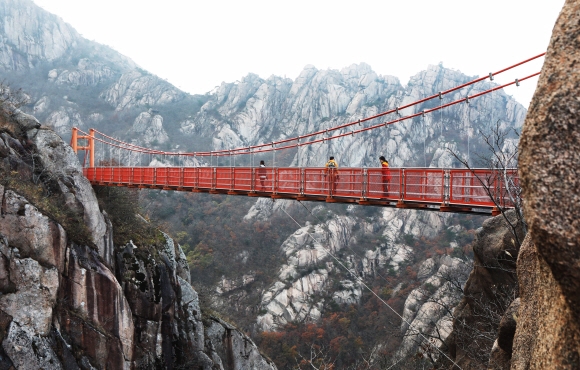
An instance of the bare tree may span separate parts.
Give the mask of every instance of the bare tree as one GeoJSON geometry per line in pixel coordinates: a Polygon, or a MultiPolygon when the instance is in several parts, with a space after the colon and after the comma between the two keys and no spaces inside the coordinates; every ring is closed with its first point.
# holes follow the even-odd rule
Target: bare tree
{"type": "MultiPolygon", "coordinates": [[[[517,284],[505,283],[498,283],[484,289],[466,289],[466,283],[474,267],[487,269],[500,267],[499,261],[492,266],[482,265],[464,256],[451,268],[441,268],[432,277],[417,288],[414,294],[421,308],[417,313],[418,323],[413,322],[404,335],[415,343],[417,350],[416,354],[436,368],[457,369],[456,365],[440,354],[439,350],[448,353],[456,353],[455,362],[468,362],[480,364],[487,364],[492,346],[497,336],[497,331],[503,314],[517,295],[517,284]],[[452,335],[449,329],[453,328],[452,335]]],[[[410,366],[408,361],[416,362],[415,358],[409,356],[405,359],[395,358],[391,360],[393,364],[398,363],[410,366]]],[[[501,269],[507,273],[515,273],[515,270],[501,269]]]]}
{"type": "Polygon", "coordinates": [[[518,246],[522,243],[521,235],[518,231],[518,224],[522,225],[524,236],[527,232],[527,225],[523,216],[522,192],[517,170],[518,166],[518,150],[519,132],[512,128],[503,128],[499,119],[487,132],[478,130],[489,153],[476,153],[477,165],[492,171],[479,171],[470,164],[468,160],[459,153],[449,148],[450,153],[464,166],[468,169],[471,173],[481,184],[486,194],[493,202],[504,218],[518,246]],[[516,210],[517,220],[514,224],[506,214],[508,207],[516,210]]]}
{"type": "Polygon", "coordinates": [[[320,370],[331,370],[335,369],[335,360],[329,355],[328,351],[324,346],[320,346],[313,344],[310,347],[309,353],[305,356],[298,352],[298,358],[296,358],[296,365],[293,370],[305,370],[309,369],[320,370]]]}

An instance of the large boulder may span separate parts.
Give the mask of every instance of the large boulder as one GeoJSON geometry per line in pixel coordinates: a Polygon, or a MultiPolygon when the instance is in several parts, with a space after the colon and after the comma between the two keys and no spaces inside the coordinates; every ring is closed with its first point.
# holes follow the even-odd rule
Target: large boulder
{"type": "Polygon", "coordinates": [[[522,246],[519,254],[517,270],[520,289],[520,306],[517,316],[517,325],[513,343],[513,350],[511,362],[511,368],[516,370],[557,368],[572,369],[579,368],[574,362],[574,357],[578,352],[577,333],[577,324],[578,316],[574,316],[572,309],[566,302],[563,292],[544,258],[540,255],[537,248],[533,243],[529,232],[522,246]]]}
{"type": "Polygon", "coordinates": [[[518,324],[515,337],[512,369],[544,369],[548,368],[573,369],[580,368],[580,165],[580,102],[578,95],[580,84],[580,0],[567,0],[555,26],[537,88],[526,119],[520,143],[520,176],[522,183],[526,220],[529,226],[529,239],[518,263],[521,301],[520,318],[525,325],[518,324]]]}

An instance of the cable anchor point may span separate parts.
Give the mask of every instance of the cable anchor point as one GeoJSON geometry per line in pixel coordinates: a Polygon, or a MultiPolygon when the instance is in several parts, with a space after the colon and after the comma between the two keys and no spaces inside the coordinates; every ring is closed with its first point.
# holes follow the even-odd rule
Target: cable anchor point
{"type": "Polygon", "coordinates": [[[470,103],[469,98],[470,97],[466,97],[465,100],[466,104],[469,104],[470,103]]]}
{"type": "Polygon", "coordinates": [[[438,94],[439,99],[442,100],[443,98],[441,90],[438,94]]]}
{"type": "Polygon", "coordinates": [[[491,73],[490,71],[489,76],[490,81],[493,81],[494,80],[494,76],[492,72],[491,73]]]}
{"type": "Polygon", "coordinates": [[[516,78],[515,81],[516,86],[519,87],[520,86],[520,82],[518,78],[516,78]]]}

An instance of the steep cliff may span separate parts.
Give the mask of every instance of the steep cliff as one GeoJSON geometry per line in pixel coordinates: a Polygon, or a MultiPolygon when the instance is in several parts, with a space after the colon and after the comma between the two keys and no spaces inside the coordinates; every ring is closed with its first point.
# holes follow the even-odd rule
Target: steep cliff
{"type": "Polygon", "coordinates": [[[189,268],[182,250],[170,237],[145,224],[141,227],[148,231],[135,236],[137,244],[130,241],[125,245],[113,245],[113,226],[105,212],[100,209],[93,189],[82,175],[80,164],[69,146],[53,131],[41,126],[36,119],[4,105],[0,119],[0,302],[0,365],[4,368],[84,369],[99,368],[165,368],[236,369],[240,368],[275,369],[274,365],[261,355],[251,340],[232,326],[217,318],[202,315],[198,295],[191,285],[189,268]]]}
{"type": "Polygon", "coordinates": [[[578,43],[580,35],[580,1],[567,0],[554,28],[541,76],[526,119],[520,145],[521,174],[526,218],[530,230],[520,253],[517,266],[521,300],[515,337],[511,369],[544,369],[548,368],[575,369],[580,367],[580,170],[580,128],[578,124],[580,109],[578,90],[580,86],[579,67],[580,51],[578,43]]]}

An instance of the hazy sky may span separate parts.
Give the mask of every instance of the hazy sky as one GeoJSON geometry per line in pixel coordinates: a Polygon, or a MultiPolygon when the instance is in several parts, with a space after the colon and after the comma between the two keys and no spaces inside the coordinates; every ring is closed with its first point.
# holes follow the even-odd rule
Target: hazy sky
{"type": "MultiPolygon", "coordinates": [[[[311,64],[320,69],[340,69],[355,63],[366,62],[379,74],[398,76],[404,85],[410,77],[432,64],[439,63],[472,76],[488,74],[545,51],[554,25],[565,0],[438,0],[329,1],[325,0],[154,0],[33,0],[36,4],[59,16],[87,38],[108,45],[134,60],[137,64],[187,92],[203,94],[224,82],[234,82],[251,72],[266,78],[273,74],[295,79],[306,65],[311,64]]],[[[518,87],[506,91],[527,106],[537,82],[536,78],[518,87]]],[[[496,83],[504,83],[540,70],[543,59],[525,69],[496,79],[496,83]]]]}

